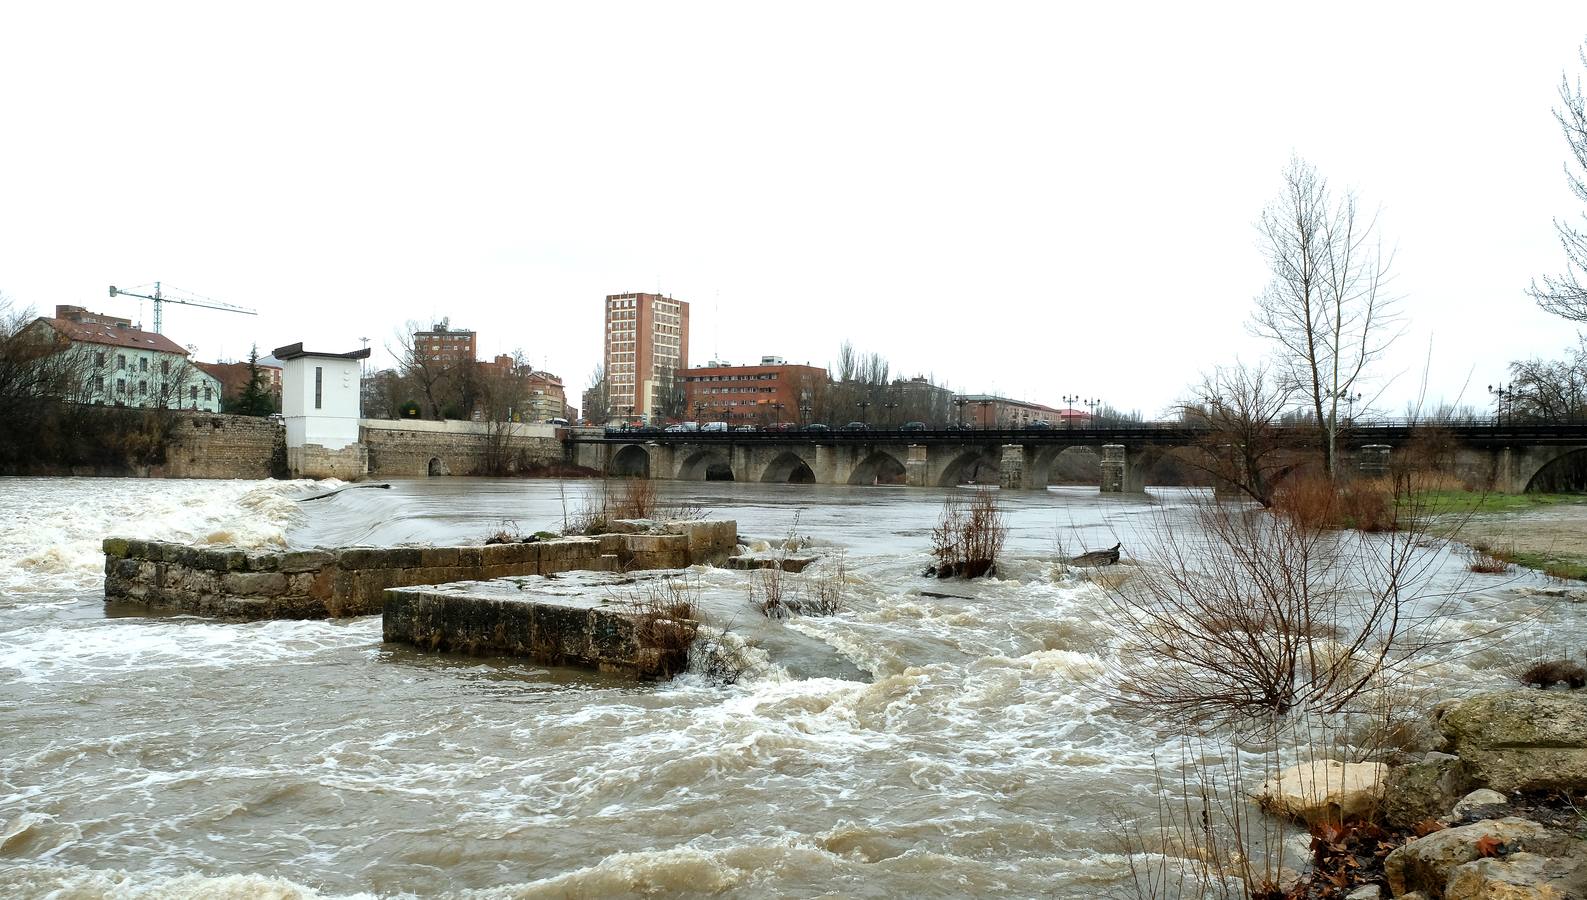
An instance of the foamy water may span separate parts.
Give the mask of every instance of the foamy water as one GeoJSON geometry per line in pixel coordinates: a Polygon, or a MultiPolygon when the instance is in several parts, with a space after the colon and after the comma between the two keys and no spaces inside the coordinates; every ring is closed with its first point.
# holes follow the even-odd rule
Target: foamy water
{"type": "MultiPolygon", "coordinates": [[[[749,610],[747,574],[700,567],[690,572],[713,619],[760,647],[767,664],[743,684],[721,687],[692,674],[659,686],[508,661],[427,655],[381,644],[379,621],[228,623],[186,617],[106,616],[100,589],[99,541],[107,534],[266,546],[477,538],[509,518],[526,531],[558,525],[564,501],[590,489],[586,483],[447,481],[399,483],[390,490],[353,490],[304,505],[293,499],[325,489],[317,484],[31,479],[0,482],[0,883],[9,897],[314,897],[345,896],[570,897],[675,896],[1099,896],[1125,872],[1110,830],[1116,814],[1155,810],[1154,760],[1175,753],[1173,741],[1109,704],[1109,634],[1098,622],[1099,588],[1053,571],[1054,545],[1137,545],[1151,504],[1078,490],[1006,497],[1013,535],[1000,578],[969,584],[920,579],[939,492],[744,485],[668,486],[739,522],[743,535],[773,540],[797,522],[817,543],[846,548],[851,609],[837,617],[768,622],[749,610]]],[[[1507,604],[1477,603],[1447,628],[1480,635],[1499,617],[1539,618],[1568,635],[1580,608],[1513,576],[1488,583],[1507,604]]],[[[1431,674],[1468,689],[1497,683],[1504,653],[1450,654],[1431,674]]]]}

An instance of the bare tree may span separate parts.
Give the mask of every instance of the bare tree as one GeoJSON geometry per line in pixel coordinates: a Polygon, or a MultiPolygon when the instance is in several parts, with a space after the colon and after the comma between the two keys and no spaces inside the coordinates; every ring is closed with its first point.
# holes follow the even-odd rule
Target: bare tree
{"type": "Polygon", "coordinates": [[[1532,359],[1510,363],[1511,384],[1498,399],[1502,406],[1498,415],[1519,421],[1553,423],[1577,422],[1587,418],[1587,343],[1579,342],[1563,360],[1532,359]]]}
{"type": "Polygon", "coordinates": [[[425,330],[425,325],[410,319],[396,331],[388,350],[398,360],[398,371],[411,395],[420,401],[426,418],[443,419],[448,411],[467,417],[472,407],[465,394],[471,392],[474,360],[446,359],[440,354],[427,354],[418,346],[416,334],[425,330]]]}
{"type": "Polygon", "coordinates": [[[1296,463],[1285,432],[1280,426],[1281,417],[1292,401],[1295,391],[1282,380],[1274,377],[1267,367],[1239,364],[1218,368],[1204,378],[1180,408],[1181,418],[1188,424],[1205,429],[1205,435],[1197,442],[1200,453],[1186,457],[1197,467],[1267,507],[1272,505],[1274,483],[1296,463]]]}
{"type": "Polygon", "coordinates": [[[592,372],[585,392],[580,400],[586,408],[582,412],[582,419],[592,424],[604,424],[609,417],[609,393],[607,376],[604,364],[598,363],[592,372]]]}
{"type": "Polygon", "coordinates": [[[485,448],[481,465],[484,475],[506,475],[513,467],[514,460],[511,451],[511,439],[515,422],[524,420],[529,414],[531,366],[522,350],[514,350],[506,366],[488,365],[472,366],[471,376],[477,400],[476,410],[485,427],[485,448]]]}
{"type": "Polygon", "coordinates": [[[1393,253],[1384,253],[1376,233],[1376,218],[1362,215],[1354,192],[1347,192],[1336,201],[1325,179],[1309,164],[1295,156],[1284,171],[1284,190],[1264,211],[1258,225],[1273,278],[1258,300],[1252,331],[1277,343],[1281,376],[1303,396],[1313,415],[1326,470],[1331,479],[1335,474],[1340,401],[1355,394],[1369,365],[1399,336],[1394,299],[1387,294],[1393,253]]]}
{"type": "MultiPolygon", "coordinates": [[[[1587,322],[1587,256],[1587,229],[1556,218],[1554,225],[1566,255],[1566,270],[1558,276],[1544,276],[1540,286],[1535,279],[1527,292],[1546,310],[1573,321],[1587,322]]],[[[1568,74],[1562,74],[1559,90],[1560,104],[1553,112],[1570,150],[1570,158],[1564,166],[1567,181],[1573,194],[1583,203],[1587,205],[1587,98],[1579,75],[1573,83],[1568,74]]],[[[1583,65],[1587,68],[1587,43],[1577,52],[1583,65]]],[[[1583,210],[1582,221],[1587,224],[1587,210],[1583,210]]]]}

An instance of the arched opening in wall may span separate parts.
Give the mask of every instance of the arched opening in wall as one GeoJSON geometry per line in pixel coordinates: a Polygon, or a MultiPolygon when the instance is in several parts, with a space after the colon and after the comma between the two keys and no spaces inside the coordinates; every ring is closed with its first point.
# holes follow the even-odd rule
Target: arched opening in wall
{"type": "Polygon", "coordinates": [[[901,485],[907,482],[905,465],[891,454],[881,451],[876,451],[856,465],[848,480],[849,485],[901,485]]]}
{"type": "Polygon", "coordinates": [[[1576,449],[1568,452],[1543,465],[1529,480],[1524,490],[1528,493],[1576,493],[1587,492],[1587,449],[1576,449]]]}
{"type": "Polygon", "coordinates": [[[977,449],[965,451],[950,461],[943,471],[938,485],[942,487],[950,487],[961,484],[996,485],[1000,484],[1000,459],[985,449],[977,449]]]}
{"type": "Polygon", "coordinates": [[[629,445],[621,448],[611,459],[608,474],[612,477],[627,477],[650,478],[650,455],[644,448],[637,445],[629,445]]]}
{"type": "Polygon", "coordinates": [[[439,458],[433,457],[428,461],[427,468],[427,472],[428,476],[439,476],[444,475],[446,471],[444,466],[439,458]]]}
{"type": "Polygon", "coordinates": [[[816,481],[812,468],[808,463],[796,453],[789,451],[780,454],[768,465],[762,474],[761,481],[765,483],[779,483],[812,484],[816,481]]]}
{"type": "Polygon", "coordinates": [[[1085,446],[1045,448],[1036,458],[1032,483],[1042,485],[1068,485],[1101,486],[1101,456],[1094,448],[1085,446]]]}
{"type": "Polygon", "coordinates": [[[681,480],[731,481],[735,480],[731,464],[726,454],[719,449],[712,448],[698,451],[685,458],[679,469],[677,477],[681,480]]]}

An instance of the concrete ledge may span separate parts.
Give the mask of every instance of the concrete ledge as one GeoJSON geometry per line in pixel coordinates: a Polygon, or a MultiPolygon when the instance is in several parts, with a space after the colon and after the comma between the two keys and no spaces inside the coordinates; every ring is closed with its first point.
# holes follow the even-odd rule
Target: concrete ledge
{"type": "MultiPolygon", "coordinates": [[[[545,592],[544,577],[460,583],[420,588],[393,588],[384,592],[383,639],[388,642],[409,644],[421,650],[529,658],[546,665],[575,665],[644,678],[669,677],[687,666],[687,650],[646,647],[645,614],[627,604],[582,596],[557,595],[545,592]]],[[[668,623],[692,634],[699,624],[689,619],[668,623]]]]}
{"type": "Polygon", "coordinates": [[[679,568],[725,560],[719,547],[737,545],[736,522],[674,523],[685,529],[675,534],[604,535],[484,546],[369,548],[257,552],[118,538],[104,539],[106,601],[121,601],[197,614],[241,619],[316,618],[368,615],[382,612],[386,589],[581,571],[603,572],[679,568]],[[688,525],[713,527],[688,531],[688,525]]]}
{"type": "Polygon", "coordinates": [[[781,568],[782,571],[790,573],[801,573],[818,559],[814,556],[788,557],[742,555],[728,558],[725,567],[732,570],[741,570],[748,571],[781,568]]]}

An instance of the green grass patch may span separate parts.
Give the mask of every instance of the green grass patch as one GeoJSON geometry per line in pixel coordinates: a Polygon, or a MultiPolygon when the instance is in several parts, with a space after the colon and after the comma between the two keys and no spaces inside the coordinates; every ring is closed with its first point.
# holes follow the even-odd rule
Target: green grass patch
{"type": "Polygon", "coordinates": [[[1459,491],[1428,491],[1416,493],[1412,502],[1429,514],[1505,513],[1531,510],[1561,505],[1587,504],[1587,494],[1569,493],[1538,493],[1516,494],[1486,493],[1459,491]]]}
{"type": "Polygon", "coordinates": [[[1529,553],[1516,552],[1508,555],[1515,564],[1528,568],[1538,570],[1551,577],[1566,580],[1587,581],[1587,558],[1557,554],[1529,553]]]}

